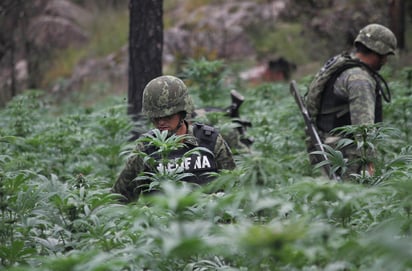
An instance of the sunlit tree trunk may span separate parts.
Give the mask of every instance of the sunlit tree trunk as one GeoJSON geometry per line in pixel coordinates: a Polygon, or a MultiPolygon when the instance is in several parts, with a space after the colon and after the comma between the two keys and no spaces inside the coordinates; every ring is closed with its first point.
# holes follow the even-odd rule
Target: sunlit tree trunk
{"type": "Polygon", "coordinates": [[[163,0],[130,0],[129,5],[130,14],[129,37],[129,72],[128,101],[129,105],[128,112],[136,121],[142,109],[142,96],[145,85],[152,79],[162,74],[162,59],[163,37],[163,0]]]}

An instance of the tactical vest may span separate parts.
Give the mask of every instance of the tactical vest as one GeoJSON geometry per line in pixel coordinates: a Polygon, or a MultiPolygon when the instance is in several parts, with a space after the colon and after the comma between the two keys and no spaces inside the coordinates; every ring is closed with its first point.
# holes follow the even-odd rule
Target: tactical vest
{"type": "Polygon", "coordinates": [[[147,165],[145,171],[152,172],[156,172],[165,170],[170,172],[183,173],[190,173],[181,180],[184,181],[200,184],[204,184],[213,180],[209,173],[218,172],[216,160],[213,154],[218,134],[219,134],[217,130],[210,126],[198,123],[193,124],[194,135],[198,141],[199,147],[207,148],[211,153],[204,151],[199,151],[199,154],[194,154],[185,158],[184,156],[188,151],[193,150],[196,146],[186,142],[184,147],[170,152],[167,165],[163,165],[161,162],[161,154],[155,153],[156,149],[153,145],[148,145],[144,152],[152,157],[155,161],[154,166],[149,168],[147,165]]]}
{"type": "Polygon", "coordinates": [[[329,77],[325,81],[322,93],[319,93],[320,97],[320,104],[314,120],[318,129],[324,132],[329,132],[335,128],[347,125],[351,125],[351,118],[349,108],[349,102],[348,98],[339,97],[334,92],[334,84],[339,75],[346,70],[355,67],[359,67],[367,71],[374,79],[376,83],[375,94],[376,92],[375,109],[375,123],[382,121],[382,95],[388,103],[390,100],[390,93],[386,81],[376,72],[359,60],[351,58],[348,54],[343,54],[328,61],[323,68],[324,72],[328,68],[327,65],[340,65],[334,67],[335,70],[329,74],[325,75],[329,77]],[[342,63],[337,64],[332,62],[334,59],[335,61],[339,58],[342,63]],[[383,91],[382,84],[385,86],[388,96],[385,95],[383,91]]]}

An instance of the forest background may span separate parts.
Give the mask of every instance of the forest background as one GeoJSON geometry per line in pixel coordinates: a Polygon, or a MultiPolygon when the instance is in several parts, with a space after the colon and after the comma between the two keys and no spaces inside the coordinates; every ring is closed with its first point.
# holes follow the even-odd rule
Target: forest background
{"type": "MultiPolygon", "coordinates": [[[[296,0],[258,1],[169,1],[153,1],[163,4],[163,17],[163,52],[161,60],[164,73],[179,73],[184,62],[191,58],[196,59],[203,57],[208,60],[225,59],[243,79],[262,79],[262,69],[272,60],[285,60],[288,75],[297,78],[313,74],[326,59],[339,52],[350,49],[358,30],[368,23],[378,22],[388,26],[397,34],[401,53],[391,62],[398,67],[406,66],[410,60],[408,47],[410,43],[411,5],[408,1],[300,1],[296,0]]],[[[12,1],[4,0],[0,6],[2,14],[0,36],[0,105],[4,106],[9,99],[25,89],[41,89],[64,95],[75,90],[88,89],[91,82],[99,81],[109,89],[123,91],[128,88],[129,48],[129,6],[127,0],[97,1],[68,1],[60,0],[12,1]]],[[[142,11],[145,6],[143,1],[134,8],[142,11]]]]}

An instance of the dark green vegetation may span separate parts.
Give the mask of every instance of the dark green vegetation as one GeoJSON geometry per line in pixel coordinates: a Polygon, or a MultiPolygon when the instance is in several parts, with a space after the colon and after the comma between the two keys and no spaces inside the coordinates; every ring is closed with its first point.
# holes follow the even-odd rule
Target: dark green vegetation
{"type": "MultiPolygon", "coordinates": [[[[356,183],[336,183],[323,178],[309,166],[304,143],[303,122],[286,84],[264,84],[249,89],[234,81],[234,86],[247,98],[241,109],[241,115],[252,121],[253,127],[247,131],[256,138],[251,153],[237,156],[238,169],[233,172],[225,172],[209,187],[195,188],[173,181],[173,176],[158,179],[163,193],[129,205],[120,205],[109,191],[130,149],[127,139],[132,125],[127,117],[124,97],[111,96],[88,108],[74,104],[67,104],[64,108],[48,100],[48,96],[32,91],[16,97],[0,113],[0,267],[6,270],[394,270],[412,270],[412,244],[411,240],[412,210],[411,126],[412,90],[407,81],[407,68],[395,78],[387,70],[386,75],[393,90],[393,102],[385,105],[386,122],[384,126],[374,129],[363,127],[368,148],[377,148],[380,154],[375,177],[359,176],[356,183]]],[[[193,63],[186,71],[194,74],[208,63],[193,63]]],[[[197,101],[207,102],[206,95],[199,99],[201,89],[196,89],[197,101]]],[[[191,81],[193,89],[205,82],[191,81]]],[[[299,81],[302,92],[307,79],[299,81]]],[[[221,100],[222,105],[231,103],[227,94],[227,101],[221,100]]],[[[221,69],[219,62],[210,64],[221,69]]]]}

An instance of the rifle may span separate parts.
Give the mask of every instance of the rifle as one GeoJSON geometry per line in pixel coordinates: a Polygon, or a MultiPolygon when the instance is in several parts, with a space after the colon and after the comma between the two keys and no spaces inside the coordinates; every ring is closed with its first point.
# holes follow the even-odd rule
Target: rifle
{"type": "Polygon", "coordinates": [[[231,97],[232,104],[228,107],[227,111],[228,115],[232,118],[239,118],[239,109],[242,104],[244,101],[244,97],[238,92],[234,89],[232,89],[230,93],[231,97]]]}
{"type": "Polygon", "coordinates": [[[243,102],[244,102],[244,98],[240,93],[233,89],[232,89],[230,93],[231,95],[231,100],[232,102],[230,106],[226,109],[227,115],[231,117],[235,123],[239,124],[239,128],[238,126],[237,129],[241,137],[240,136],[240,141],[246,145],[249,146],[253,145],[254,139],[250,137],[245,137],[245,132],[247,128],[247,127],[251,127],[252,125],[250,121],[240,119],[239,113],[239,109],[243,102]]]}
{"type": "MultiPolygon", "coordinates": [[[[295,80],[292,80],[290,84],[290,91],[296,102],[302,114],[310,139],[315,146],[320,156],[323,161],[329,161],[324,148],[322,142],[318,133],[315,126],[312,121],[309,113],[298,90],[295,80]]],[[[337,180],[339,179],[334,172],[332,172],[329,164],[324,164],[323,167],[330,179],[337,180]]]]}

